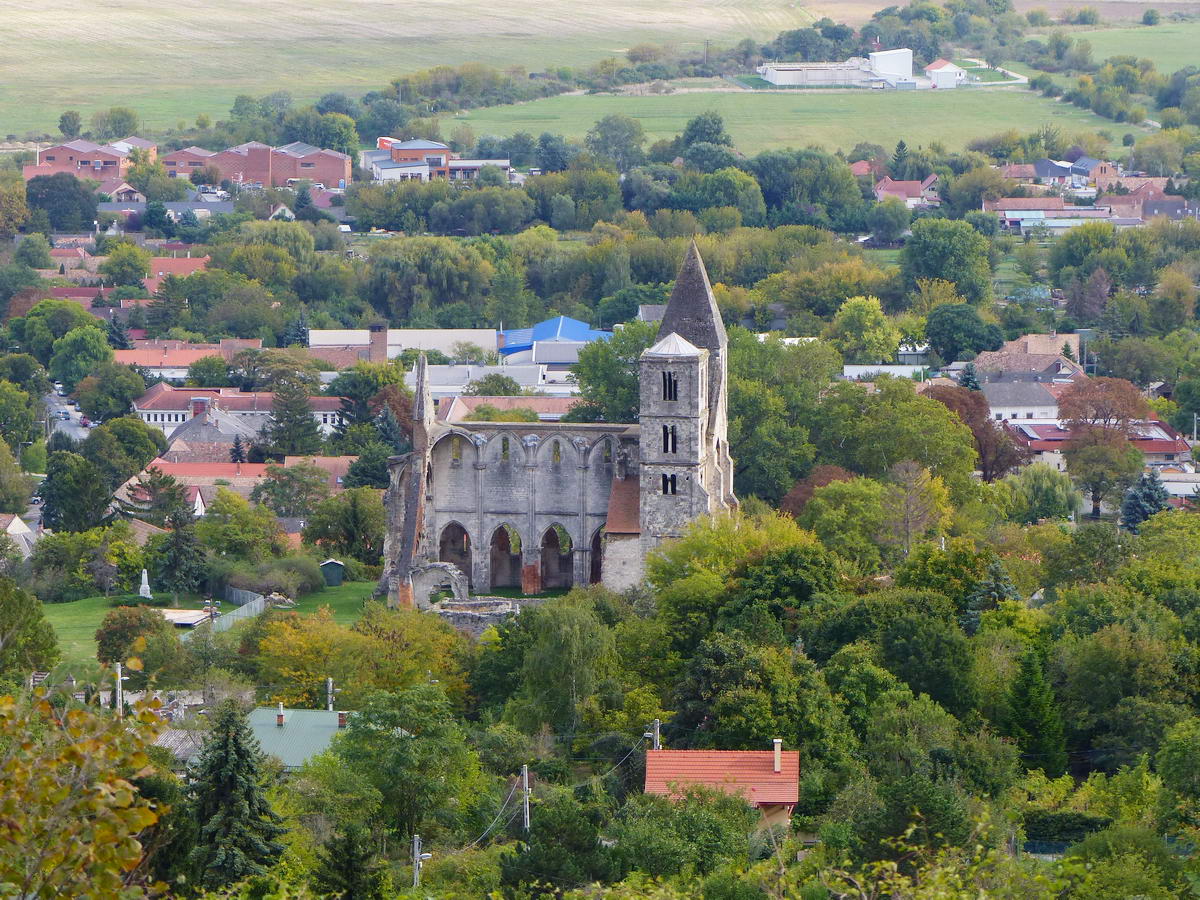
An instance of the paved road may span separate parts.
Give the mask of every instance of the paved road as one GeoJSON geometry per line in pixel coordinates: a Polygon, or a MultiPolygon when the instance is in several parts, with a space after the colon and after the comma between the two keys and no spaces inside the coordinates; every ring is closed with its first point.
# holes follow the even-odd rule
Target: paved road
{"type": "Polygon", "coordinates": [[[45,399],[53,431],[62,431],[71,437],[81,441],[87,437],[88,429],[80,424],[81,414],[68,405],[67,400],[50,393],[45,399]],[[59,414],[65,410],[71,417],[65,421],[61,419],[59,414]]]}

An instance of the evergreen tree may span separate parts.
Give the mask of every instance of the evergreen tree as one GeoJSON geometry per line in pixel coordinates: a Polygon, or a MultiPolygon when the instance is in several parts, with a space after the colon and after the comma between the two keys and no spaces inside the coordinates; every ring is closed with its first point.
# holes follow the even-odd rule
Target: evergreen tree
{"type": "Polygon", "coordinates": [[[308,334],[309,326],[307,321],[306,310],[302,307],[298,317],[286,327],[281,336],[280,344],[284,347],[298,346],[303,347],[308,347],[308,334]]]}
{"type": "Polygon", "coordinates": [[[155,564],[157,581],[172,592],[174,605],[178,605],[179,593],[193,590],[200,584],[206,573],[204,549],[196,535],[191,510],[177,508],[166,522],[170,530],[156,547],[155,564]]]}
{"type": "Polygon", "coordinates": [[[113,319],[108,322],[106,327],[107,333],[107,339],[111,347],[115,350],[127,350],[132,348],[132,346],[127,329],[124,323],[116,319],[113,319]]]}
{"type": "Polygon", "coordinates": [[[323,896],[332,895],[347,900],[384,900],[394,895],[387,871],[377,860],[369,842],[369,832],[360,824],[350,824],[333,836],[318,853],[316,866],[313,871],[313,885],[323,896]]]}
{"type": "Polygon", "coordinates": [[[409,440],[390,406],[385,405],[376,420],[376,425],[382,441],[398,454],[407,452],[412,448],[409,440]]]}
{"type": "Polygon", "coordinates": [[[975,391],[980,391],[981,387],[974,364],[968,362],[964,368],[959,380],[959,385],[964,388],[975,391]]]}
{"type": "Polygon", "coordinates": [[[389,446],[378,441],[373,441],[361,450],[357,458],[349,467],[344,484],[346,488],[360,487],[383,488],[388,487],[390,476],[388,465],[388,458],[393,452],[389,446]]]}
{"type": "Polygon", "coordinates": [[[906,164],[908,159],[909,153],[906,143],[901,139],[896,145],[890,167],[893,178],[898,179],[904,178],[906,164]]]}
{"type": "Polygon", "coordinates": [[[271,420],[266,430],[267,441],[273,452],[288,455],[310,455],[319,453],[322,443],[322,436],[312,413],[307,388],[291,379],[282,381],[275,389],[271,420]]]}
{"type": "Polygon", "coordinates": [[[1058,777],[1065,772],[1067,764],[1063,725],[1052,690],[1045,678],[1042,661],[1035,651],[1029,650],[1022,657],[1020,670],[1010,692],[1007,733],[1016,741],[1028,769],[1041,769],[1050,778],[1058,777]]]}
{"type": "Polygon", "coordinates": [[[219,888],[251,876],[263,874],[282,854],[284,847],[277,839],[287,831],[268,803],[262,783],[262,754],[257,740],[250,730],[246,714],[231,698],[217,706],[210,732],[193,772],[190,807],[199,829],[195,846],[189,855],[189,864],[198,885],[207,888],[219,888]]]}
{"type": "Polygon", "coordinates": [[[230,450],[230,461],[234,463],[245,463],[247,459],[246,449],[241,439],[240,435],[235,435],[235,439],[230,450]]]}
{"type": "Polygon", "coordinates": [[[1169,495],[1155,470],[1143,474],[1140,478],[1126,493],[1121,507],[1122,523],[1130,532],[1137,533],[1141,524],[1154,515],[1169,508],[1169,495]]]}
{"type": "Polygon", "coordinates": [[[155,525],[161,527],[181,511],[190,515],[185,489],[173,476],[164,473],[156,467],[151,467],[138,481],[137,499],[121,503],[122,512],[155,525]]]}
{"type": "Polygon", "coordinates": [[[966,608],[961,618],[962,627],[969,634],[974,634],[978,629],[983,612],[997,608],[1003,600],[1021,600],[1020,595],[1005,570],[999,559],[993,558],[990,563],[984,576],[966,600],[966,608]]]}

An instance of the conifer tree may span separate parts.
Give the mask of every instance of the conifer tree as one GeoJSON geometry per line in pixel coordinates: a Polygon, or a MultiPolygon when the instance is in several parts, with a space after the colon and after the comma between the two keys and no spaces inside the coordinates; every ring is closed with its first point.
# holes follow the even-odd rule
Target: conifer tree
{"type": "Polygon", "coordinates": [[[116,319],[112,319],[107,324],[107,341],[114,350],[127,350],[132,348],[128,332],[124,323],[116,319]]]}
{"type": "Polygon", "coordinates": [[[1155,470],[1143,474],[1140,478],[1126,493],[1121,507],[1122,523],[1130,532],[1137,533],[1141,524],[1154,515],[1169,508],[1169,495],[1155,470]]]}
{"type": "Polygon", "coordinates": [[[302,307],[297,318],[286,327],[281,337],[281,346],[286,347],[297,346],[308,347],[308,333],[309,327],[306,314],[306,310],[302,307]]]}
{"type": "Polygon", "coordinates": [[[405,453],[411,449],[410,443],[399,422],[390,406],[385,405],[376,420],[376,424],[381,440],[396,453],[405,453]]]}
{"type": "Polygon", "coordinates": [[[234,463],[245,463],[247,459],[246,449],[241,439],[240,435],[235,435],[235,439],[230,450],[230,461],[234,463]]]}
{"type": "Polygon", "coordinates": [[[959,380],[960,386],[969,390],[978,391],[982,389],[978,379],[976,369],[973,363],[968,362],[964,368],[959,380]]]}
{"type": "Polygon", "coordinates": [[[385,869],[378,861],[370,845],[368,830],[359,824],[350,824],[335,834],[318,853],[317,863],[313,871],[313,886],[324,896],[337,896],[345,900],[383,900],[393,895],[390,879],[385,869]]]}
{"type": "Polygon", "coordinates": [[[1058,777],[1065,772],[1067,764],[1063,725],[1050,684],[1046,682],[1041,659],[1035,651],[1029,650],[1022,657],[1020,670],[1011,688],[1009,698],[1008,735],[1015,740],[1024,758],[1024,763],[1028,769],[1041,769],[1050,778],[1058,777]]]}
{"type": "Polygon", "coordinates": [[[179,593],[196,589],[205,575],[205,552],[195,532],[193,516],[189,509],[181,508],[173,511],[166,523],[170,530],[161,543],[157,545],[156,564],[158,582],[173,592],[173,604],[178,605],[179,593]]]}
{"type": "Polygon", "coordinates": [[[984,576],[966,600],[966,609],[961,618],[962,627],[969,634],[974,634],[978,629],[983,612],[997,608],[1002,600],[1019,600],[1021,596],[1005,571],[999,559],[993,558],[990,563],[984,576]]]}
{"type": "Polygon", "coordinates": [[[194,770],[190,806],[200,830],[188,861],[198,885],[207,888],[218,888],[264,872],[280,857],[285,847],[277,840],[286,830],[266,799],[261,773],[262,755],[258,742],[250,730],[246,714],[232,698],[217,706],[211,731],[194,770]]]}
{"type": "Polygon", "coordinates": [[[308,393],[305,387],[296,381],[289,379],[281,382],[275,389],[270,423],[267,428],[267,441],[273,452],[288,455],[309,455],[319,453],[322,443],[322,436],[311,411],[308,393]]]}

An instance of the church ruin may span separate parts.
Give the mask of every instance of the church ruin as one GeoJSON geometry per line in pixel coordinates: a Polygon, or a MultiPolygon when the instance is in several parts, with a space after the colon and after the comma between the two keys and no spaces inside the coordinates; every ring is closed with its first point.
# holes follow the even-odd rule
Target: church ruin
{"type": "Polygon", "coordinates": [[[694,518],[736,506],[727,436],[727,337],[700,254],[693,242],[679,273],[654,345],[640,355],[639,423],[439,422],[431,399],[424,356],[417,361],[412,453],[392,459],[390,485],[384,497],[388,517],[383,583],[391,606],[426,608],[430,593],[444,588],[463,601],[466,590],[483,595],[497,589],[515,589],[526,595],[595,582],[619,591],[642,583],[644,557],[664,540],[679,536],[694,518]]]}

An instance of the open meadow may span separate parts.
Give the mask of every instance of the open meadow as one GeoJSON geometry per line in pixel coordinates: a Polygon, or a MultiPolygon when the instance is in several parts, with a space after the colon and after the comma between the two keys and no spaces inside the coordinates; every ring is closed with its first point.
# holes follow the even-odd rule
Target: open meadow
{"type": "Polygon", "coordinates": [[[1088,40],[1092,46],[1092,58],[1097,61],[1116,55],[1132,55],[1153,60],[1158,71],[1168,74],[1190,65],[1200,65],[1200,21],[1170,22],[1165,20],[1158,26],[1134,26],[1093,31],[1073,31],[1073,36],[1088,40]]]}
{"type": "Polygon", "coordinates": [[[151,0],[61,0],[51,8],[31,0],[7,0],[0,29],[0,137],[33,129],[54,131],[60,111],[72,107],[85,113],[118,104],[138,109],[149,128],[169,127],[200,114],[224,116],[236,95],[289,90],[298,101],[309,101],[332,89],[358,94],[386,85],[397,74],[436,65],[473,61],[538,70],[551,65],[587,65],[645,41],[697,47],[706,39],[728,45],[746,37],[769,39],[780,31],[809,24],[813,14],[788,0],[610,0],[587,4],[572,0],[540,0],[536,3],[496,4],[473,0],[438,0],[418,5],[390,0],[253,0],[189,0],[166,7],[151,0]]]}
{"type": "Polygon", "coordinates": [[[618,112],[639,119],[651,141],[680,133],[688,119],[711,108],[721,113],[739,151],[752,154],[765,149],[819,145],[829,150],[849,149],[862,140],[890,146],[902,139],[915,148],[937,140],[954,150],[973,139],[1011,128],[1027,132],[1051,122],[1067,133],[1105,131],[1117,139],[1130,128],[1024,89],[973,89],[939,92],[821,91],[684,93],[655,96],[570,95],[515,105],[476,110],[442,122],[444,134],[461,124],[468,124],[477,135],[555,132],[582,137],[597,119],[618,112]]]}

